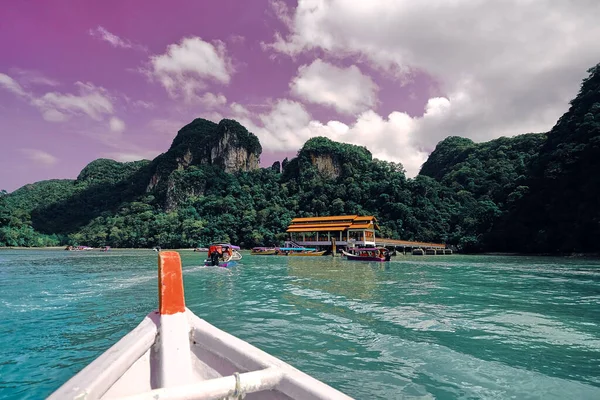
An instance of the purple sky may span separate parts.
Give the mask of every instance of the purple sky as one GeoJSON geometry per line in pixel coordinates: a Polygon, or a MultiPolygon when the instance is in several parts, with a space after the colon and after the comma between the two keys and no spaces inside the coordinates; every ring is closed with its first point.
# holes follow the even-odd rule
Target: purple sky
{"type": "MultiPolygon", "coordinates": [[[[590,57],[573,57],[573,65],[556,67],[570,78],[550,96],[537,95],[545,101],[533,115],[520,116],[511,109],[510,95],[518,96],[523,82],[502,81],[514,65],[505,59],[506,71],[495,71],[485,52],[494,38],[483,38],[481,48],[472,43],[473,32],[465,31],[464,12],[480,13],[483,20],[510,13],[510,9],[490,12],[458,3],[445,13],[447,43],[436,43],[442,36],[396,31],[402,19],[427,24],[426,8],[390,6],[388,2],[375,1],[371,10],[357,10],[340,0],[324,3],[319,1],[239,0],[158,2],[109,0],[93,2],[72,0],[9,2],[3,6],[0,36],[0,129],[3,144],[0,148],[0,189],[12,191],[27,183],[54,178],[75,178],[83,167],[97,158],[111,158],[121,161],[151,158],[167,150],[178,129],[198,116],[218,122],[222,118],[236,118],[260,137],[263,146],[262,165],[294,155],[307,138],[320,135],[369,147],[377,157],[403,163],[412,177],[437,142],[452,133],[480,140],[550,128],[577,89],[578,83],[592,63],[590,57]],[[477,108],[485,105],[502,116],[513,115],[513,121],[498,125],[477,108]],[[479,62],[457,58],[466,45],[471,53],[483,52],[479,62]],[[355,12],[359,12],[365,26],[357,26],[355,12]],[[497,93],[504,98],[500,105],[492,102],[497,93]],[[448,35],[453,28],[461,34],[448,35]]],[[[513,51],[516,62],[522,59],[521,47],[513,51]]],[[[598,46],[588,43],[587,52],[593,53],[598,46]]],[[[586,13],[571,15],[576,22],[586,13]]]]}

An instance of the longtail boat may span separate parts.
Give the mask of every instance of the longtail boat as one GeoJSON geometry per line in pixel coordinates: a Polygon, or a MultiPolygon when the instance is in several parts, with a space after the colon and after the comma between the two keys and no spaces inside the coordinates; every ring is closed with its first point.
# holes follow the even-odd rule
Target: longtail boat
{"type": "Polygon", "coordinates": [[[242,340],[219,329],[198,317],[185,307],[184,290],[180,255],[173,251],[165,251],[158,254],[158,310],[150,313],[138,326],[49,396],[49,400],[76,399],[126,399],[130,400],[155,399],[287,399],[306,399],[313,400],[336,399],[352,399],[344,394],[242,340]]]}
{"type": "Polygon", "coordinates": [[[347,260],[356,261],[381,262],[390,261],[390,255],[389,251],[385,248],[356,248],[349,251],[342,251],[343,256],[347,257],[347,260]]]}
{"type": "Polygon", "coordinates": [[[255,247],[251,249],[251,255],[275,255],[277,251],[277,249],[275,248],[259,247],[255,247]]]}
{"type": "Polygon", "coordinates": [[[296,247],[281,247],[277,249],[276,255],[289,256],[320,256],[324,255],[326,251],[318,251],[314,248],[296,247]]]}

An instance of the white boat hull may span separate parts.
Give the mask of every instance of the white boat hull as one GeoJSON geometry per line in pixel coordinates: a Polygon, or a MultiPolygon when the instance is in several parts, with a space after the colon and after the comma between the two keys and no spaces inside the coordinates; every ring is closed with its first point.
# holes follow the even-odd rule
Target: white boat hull
{"type": "MultiPolygon", "coordinates": [[[[244,341],[229,334],[200,319],[181,303],[173,307],[162,305],[171,294],[168,273],[160,272],[165,275],[159,286],[162,290],[159,310],[148,315],[137,327],[52,394],[49,399],[158,399],[221,399],[225,398],[266,399],[349,399],[351,398],[244,341]]],[[[173,256],[172,252],[160,252],[159,258],[173,256]]],[[[183,296],[183,285],[181,281],[181,296],[183,296]]]]}

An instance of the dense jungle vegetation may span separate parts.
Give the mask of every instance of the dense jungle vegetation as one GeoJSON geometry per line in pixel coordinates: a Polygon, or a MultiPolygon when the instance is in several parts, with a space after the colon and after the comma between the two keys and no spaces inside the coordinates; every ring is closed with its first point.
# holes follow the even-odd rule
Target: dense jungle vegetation
{"type": "Polygon", "coordinates": [[[600,191],[600,81],[600,64],[591,69],[569,109],[548,133],[528,134],[481,143],[458,137],[449,137],[438,144],[416,178],[407,180],[402,165],[374,159],[366,148],[335,142],[320,137],[308,140],[294,159],[275,163],[271,168],[245,169],[227,174],[223,167],[227,153],[260,155],[261,147],[256,137],[235,121],[224,120],[217,124],[199,118],[180,130],[169,151],[150,161],[124,163],[103,159],[90,163],[75,180],[50,180],[27,185],[11,193],[0,191],[0,246],[41,246],[75,244],[122,247],[150,247],[158,245],[167,248],[204,246],[213,241],[229,241],[245,247],[282,244],[286,236],[285,230],[292,217],[349,214],[376,215],[382,228],[379,236],[446,243],[468,252],[494,251],[537,252],[600,252],[600,211],[597,198],[600,191]],[[224,135],[229,139],[224,155],[214,158],[215,148],[221,146],[224,135]]]}

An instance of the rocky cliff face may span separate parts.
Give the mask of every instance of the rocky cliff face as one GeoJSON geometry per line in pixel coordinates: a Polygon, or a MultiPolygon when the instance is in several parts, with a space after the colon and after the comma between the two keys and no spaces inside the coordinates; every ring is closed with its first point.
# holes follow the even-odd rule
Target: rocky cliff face
{"type": "Polygon", "coordinates": [[[186,176],[186,171],[190,171],[191,175],[196,174],[199,168],[213,166],[227,173],[244,172],[259,169],[259,159],[262,149],[258,138],[236,121],[232,120],[223,120],[218,124],[202,119],[196,119],[181,129],[175,138],[169,150],[155,159],[152,163],[152,173],[145,190],[154,192],[162,196],[163,203],[167,209],[175,208],[179,202],[187,196],[199,196],[204,192],[204,187],[197,177],[186,176]]]}
{"type": "Polygon", "coordinates": [[[317,155],[311,154],[311,159],[312,163],[323,176],[332,179],[338,178],[341,174],[341,166],[339,160],[336,156],[329,154],[323,154],[317,155]]]}
{"type": "Polygon", "coordinates": [[[244,145],[239,143],[238,137],[228,124],[222,125],[222,134],[214,145],[210,148],[210,164],[220,166],[225,172],[230,173],[241,171],[249,171],[259,169],[259,158],[260,154],[244,145]]]}
{"type": "Polygon", "coordinates": [[[287,164],[284,159],[283,168],[284,179],[288,179],[292,177],[297,177],[303,174],[303,171],[308,171],[314,168],[323,177],[327,179],[338,179],[353,169],[363,170],[372,160],[372,155],[366,148],[349,144],[334,142],[327,138],[323,137],[315,137],[308,140],[298,154],[298,157],[287,164]]]}

